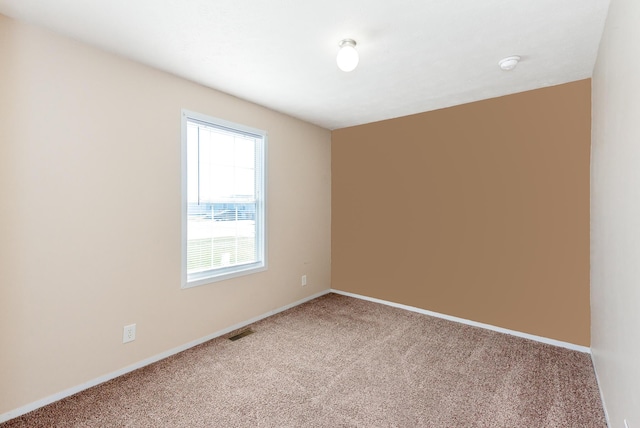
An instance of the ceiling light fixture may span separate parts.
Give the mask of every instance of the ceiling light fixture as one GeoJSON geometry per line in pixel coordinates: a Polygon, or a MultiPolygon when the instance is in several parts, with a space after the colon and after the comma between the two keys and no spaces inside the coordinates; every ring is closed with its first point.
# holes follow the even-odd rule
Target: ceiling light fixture
{"type": "Polygon", "coordinates": [[[359,60],[359,55],[356,49],[355,50],[356,42],[351,39],[343,39],[339,44],[339,49],[336,60],[338,66],[341,70],[345,72],[349,72],[355,69],[358,64],[359,60]]]}
{"type": "Polygon", "coordinates": [[[517,65],[521,59],[521,57],[519,56],[511,56],[509,57],[503,58],[503,59],[499,61],[499,65],[502,70],[506,71],[510,71],[514,69],[517,65]]]}

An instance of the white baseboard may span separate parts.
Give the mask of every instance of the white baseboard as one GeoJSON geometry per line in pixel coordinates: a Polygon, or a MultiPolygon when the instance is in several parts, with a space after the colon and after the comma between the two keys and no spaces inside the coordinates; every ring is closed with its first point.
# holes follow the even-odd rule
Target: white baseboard
{"type": "Polygon", "coordinates": [[[611,427],[610,421],[604,396],[600,380],[596,366],[595,359],[593,352],[591,354],[592,363],[594,370],[594,372],[599,391],[603,408],[606,424],[607,422],[607,427],[611,427]]]}
{"type": "Polygon", "coordinates": [[[70,388],[2,414],[0,414],[0,423],[10,420],[57,401],[130,372],[161,360],[198,345],[246,326],[314,299],[324,295],[330,293],[330,290],[325,290],[300,300],[276,309],[203,337],[153,356],[100,377],[96,378],[84,383],[70,388]]]}
{"type": "Polygon", "coordinates": [[[569,349],[585,353],[591,353],[590,348],[583,346],[544,337],[521,332],[491,325],[431,311],[415,307],[387,301],[362,295],[331,289],[330,291],[334,293],[356,298],[386,305],[411,311],[468,325],[511,335],[532,340],[539,342],[569,349]]]}

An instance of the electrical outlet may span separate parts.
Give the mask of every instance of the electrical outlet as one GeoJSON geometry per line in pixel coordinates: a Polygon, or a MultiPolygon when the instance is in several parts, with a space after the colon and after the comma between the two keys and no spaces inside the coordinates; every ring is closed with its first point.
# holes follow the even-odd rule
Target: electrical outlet
{"type": "Polygon", "coordinates": [[[301,284],[302,286],[306,286],[307,284],[307,277],[306,275],[302,275],[301,280],[301,284]]]}
{"type": "Polygon", "coordinates": [[[135,340],[136,334],[136,324],[132,324],[130,325],[124,326],[123,331],[123,343],[127,343],[135,340]]]}

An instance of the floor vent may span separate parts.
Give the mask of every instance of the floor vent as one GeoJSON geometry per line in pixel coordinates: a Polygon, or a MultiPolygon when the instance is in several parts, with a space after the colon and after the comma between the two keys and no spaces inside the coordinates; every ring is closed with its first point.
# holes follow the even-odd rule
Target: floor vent
{"type": "Polygon", "coordinates": [[[254,333],[255,332],[250,329],[248,329],[244,331],[233,336],[229,337],[229,340],[234,341],[238,340],[249,335],[254,333]]]}

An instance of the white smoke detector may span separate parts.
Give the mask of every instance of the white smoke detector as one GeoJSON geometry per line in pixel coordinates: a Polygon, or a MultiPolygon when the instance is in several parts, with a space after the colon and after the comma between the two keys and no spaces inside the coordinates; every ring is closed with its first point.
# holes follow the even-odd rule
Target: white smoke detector
{"type": "Polygon", "coordinates": [[[521,57],[519,56],[509,56],[499,61],[499,65],[502,70],[506,71],[510,71],[514,69],[517,65],[521,59],[521,57]]]}

